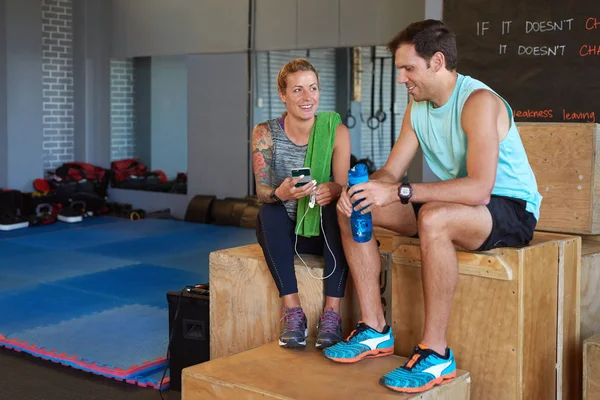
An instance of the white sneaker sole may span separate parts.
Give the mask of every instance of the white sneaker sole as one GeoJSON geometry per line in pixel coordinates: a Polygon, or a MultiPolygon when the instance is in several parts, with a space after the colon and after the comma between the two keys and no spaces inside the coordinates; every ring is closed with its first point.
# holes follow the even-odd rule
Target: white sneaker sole
{"type": "Polygon", "coordinates": [[[300,342],[297,341],[283,342],[279,339],[279,346],[284,347],[291,347],[289,348],[296,347],[301,347],[306,346],[306,338],[308,335],[308,329],[305,329],[304,338],[304,340],[300,342]]]}

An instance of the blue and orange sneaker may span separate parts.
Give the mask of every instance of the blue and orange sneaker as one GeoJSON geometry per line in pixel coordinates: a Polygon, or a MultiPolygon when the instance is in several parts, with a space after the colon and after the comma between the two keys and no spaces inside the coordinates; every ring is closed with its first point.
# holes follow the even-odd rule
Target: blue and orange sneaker
{"type": "Polygon", "coordinates": [[[434,351],[420,344],[414,348],[413,356],[403,365],[381,377],[380,384],[395,391],[407,393],[416,393],[426,391],[436,385],[450,382],[456,378],[456,363],[451,350],[447,348],[444,357],[434,351]]]}
{"type": "Polygon", "coordinates": [[[386,326],[382,332],[378,332],[361,321],[347,339],[327,348],[323,352],[324,356],[336,362],[345,363],[354,363],[362,360],[366,358],[372,358],[385,356],[393,354],[394,348],[394,336],[390,326],[386,326]]]}

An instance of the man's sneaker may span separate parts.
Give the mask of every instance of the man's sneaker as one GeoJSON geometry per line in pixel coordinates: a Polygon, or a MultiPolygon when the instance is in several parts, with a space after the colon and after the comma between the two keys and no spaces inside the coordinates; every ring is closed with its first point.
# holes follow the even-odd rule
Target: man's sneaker
{"type": "Polygon", "coordinates": [[[381,377],[380,384],[398,392],[415,393],[426,391],[434,386],[449,382],[455,379],[456,375],[456,363],[451,350],[447,348],[444,357],[432,350],[419,344],[414,350],[412,357],[403,365],[381,377]]]}
{"type": "Polygon", "coordinates": [[[365,324],[361,322],[357,326],[347,339],[334,345],[324,350],[324,356],[334,361],[342,363],[354,363],[366,358],[382,357],[393,354],[394,348],[394,336],[390,327],[386,325],[382,333],[377,331],[365,324]]]}
{"type": "Polygon", "coordinates": [[[340,315],[332,310],[326,310],[320,317],[319,323],[317,326],[317,335],[315,347],[318,349],[325,349],[343,340],[342,335],[342,324],[340,315]]]}
{"type": "Polygon", "coordinates": [[[306,344],[306,338],[308,334],[307,324],[307,320],[302,308],[298,307],[293,308],[286,308],[283,319],[284,321],[279,339],[279,345],[283,347],[290,348],[304,347],[306,344]]]}

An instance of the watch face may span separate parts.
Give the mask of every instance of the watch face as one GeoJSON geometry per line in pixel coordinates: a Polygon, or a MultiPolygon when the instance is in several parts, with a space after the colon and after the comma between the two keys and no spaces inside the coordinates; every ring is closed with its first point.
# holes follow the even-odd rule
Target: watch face
{"type": "Polygon", "coordinates": [[[402,187],[400,190],[400,194],[403,196],[409,196],[410,194],[410,188],[406,187],[402,187]]]}

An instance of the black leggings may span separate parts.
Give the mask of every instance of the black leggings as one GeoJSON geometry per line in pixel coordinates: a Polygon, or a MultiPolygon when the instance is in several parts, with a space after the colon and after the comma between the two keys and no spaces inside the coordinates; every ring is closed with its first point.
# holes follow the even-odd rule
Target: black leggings
{"type": "MultiPolygon", "coordinates": [[[[290,219],[283,205],[268,203],[260,207],[257,220],[257,239],[262,248],[267,263],[274,280],[278,288],[280,297],[298,292],[297,282],[294,265],[295,221],[290,219]]],[[[329,276],[325,281],[325,296],[343,298],[348,274],[348,267],[342,245],[335,204],[331,204],[322,208],[323,228],[327,235],[328,248],[321,231],[320,236],[307,238],[298,235],[297,252],[301,254],[323,255],[325,264],[324,276],[329,276]],[[336,264],[335,271],[331,275],[334,265],[334,259],[331,253],[335,256],[336,264]]]]}

